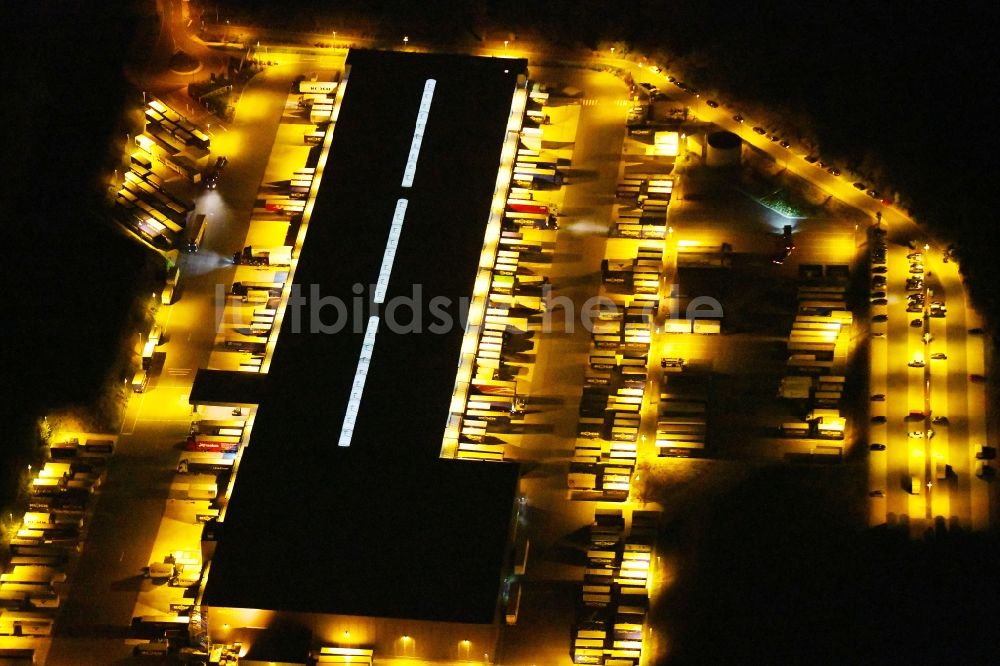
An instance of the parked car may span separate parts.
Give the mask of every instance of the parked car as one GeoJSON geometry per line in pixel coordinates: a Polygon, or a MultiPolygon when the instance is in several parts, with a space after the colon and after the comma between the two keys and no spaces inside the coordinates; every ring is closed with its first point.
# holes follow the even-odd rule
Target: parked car
{"type": "Polygon", "coordinates": [[[884,451],[887,449],[886,448],[885,444],[877,443],[872,443],[869,448],[873,451],[884,451]]]}
{"type": "Polygon", "coordinates": [[[716,108],[719,106],[718,102],[717,102],[713,100],[706,100],[706,104],[710,107],[712,108],[716,108]]]}
{"type": "Polygon", "coordinates": [[[739,123],[743,123],[745,121],[744,117],[740,114],[737,114],[733,116],[733,120],[739,123]]]}
{"type": "Polygon", "coordinates": [[[760,135],[762,135],[766,134],[766,130],[760,126],[756,126],[752,128],[754,132],[760,135]]]}
{"type": "Polygon", "coordinates": [[[855,188],[859,190],[865,190],[867,186],[864,183],[860,182],[855,182],[851,185],[855,188]]]}

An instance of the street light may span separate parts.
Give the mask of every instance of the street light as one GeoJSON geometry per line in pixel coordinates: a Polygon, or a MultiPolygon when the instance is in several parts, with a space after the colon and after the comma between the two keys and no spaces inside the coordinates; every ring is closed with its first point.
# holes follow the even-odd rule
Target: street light
{"type": "Polygon", "coordinates": [[[408,36],[404,36],[403,39],[404,47],[406,46],[409,40],[408,36]]]}
{"type": "Polygon", "coordinates": [[[506,52],[508,45],[508,40],[504,40],[503,45],[504,43],[504,49],[506,52]]]}

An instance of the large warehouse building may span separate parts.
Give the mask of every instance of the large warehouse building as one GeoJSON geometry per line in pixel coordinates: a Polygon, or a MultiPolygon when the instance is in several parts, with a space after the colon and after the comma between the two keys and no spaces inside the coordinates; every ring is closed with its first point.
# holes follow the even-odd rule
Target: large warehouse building
{"type": "Polygon", "coordinates": [[[306,214],[306,232],[292,281],[306,301],[297,313],[287,308],[267,372],[250,377],[215,371],[199,372],[192,403],[258,402],[251,437],[241,457],[228,506],[213,531],[217,535],[202,597],[202,615],[214,642],[242,641],[249,659],[293,661],[300,648],[278,647],[281,637],[304,636],[305,651],[325,646],[371,650],[378,658],[412,657],[430,660],[492,660],[498,636],[518,480],[516,464],[441,459],[440,452],[450,415],[464,333],[462,324],[436,326],[442,308],[457,319],[461,301],[473,293],[504,146],[509,137],[516,93],[524,88],[525,60],[353,50],[349,55],[334,128],[314,205],[306,214]],[[348,304],[346,326],[337,332],[316,331],[316,316],[329,328],[343,313],[328,305],[316,314],[317,298],[348,304]],[[413,305],[397,306],[405,296],[413,305]]]}

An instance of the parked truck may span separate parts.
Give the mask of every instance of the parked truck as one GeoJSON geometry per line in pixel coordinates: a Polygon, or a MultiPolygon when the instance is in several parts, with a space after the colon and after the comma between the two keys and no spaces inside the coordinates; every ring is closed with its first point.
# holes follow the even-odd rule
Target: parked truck
{"type": "Polygon", "coordinates": [[[545,216],[549,215],[550,211],[549,206],[531,201],[521,200],[514,200],[512,199],[507,201],[507,210],[525,213],[532,213],[545,216]]]}
{"type": "Polygon", "coordinates": [[[233,259],[233,263],[237,265],[262,266],[289,266],[291,263],[291,246],[284,246],[273,248],[255,248],[252,246],[245,246],[242,251],[234,254],[233,259]]]}
{"type": "Polygon", "coordinates": [[[276,297],[280,296],[284,285],[283,283],[243,282],[233,282],[231,289],[231,294],[237,296],[246,297],[250,291],[265,291],[272,297],[276,297]]]}
{"type": "Polygon", "coordinates": [[[186,451],[181,456],[177,465],[177,473],[213,473],[231,470],[235,461],[236,453],[230,452],[216,452],[186,451]]]}
{"type": "Polygon", "coordinates": [[[221,420],[204,419],[192,422],[190,429],[190,434],[223,435],[230,435],[241,436],[246,422],[241,419],[229,419],[221,420]]]}
{"type": "Polygon", "coordinates": [[[240,444],[241,436],[219,435],[208,435],[197,433],[189,436],[185,445],[185,450],[189,451],[204,452],[215,452],[232,453],[238,451],[240,444]]]}

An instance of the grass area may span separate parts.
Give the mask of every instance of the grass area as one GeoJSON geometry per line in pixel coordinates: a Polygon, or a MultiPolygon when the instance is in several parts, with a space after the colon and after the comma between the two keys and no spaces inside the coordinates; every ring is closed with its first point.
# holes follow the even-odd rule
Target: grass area
{"type": "Polygon", "coordinates": [[[671,571],[662,597],[652,606],[650,620],[666,634],[667,664],[708,663],[869,663],[915,658],[924,664],[960,659],[966,663],[985,663],[993,648],[990,630],[999,613],[990,601],[998,589],[995,561],[999,546],[994,536],[945,531],[928,540],[914,542],[904,533],[883,528],[865,529],[865,473],[862,465],[820,466],[756,466],[724,461],[669,461],[650,472],[649,497],[664,503],[667,526],[661,556],[671,571]]]}

